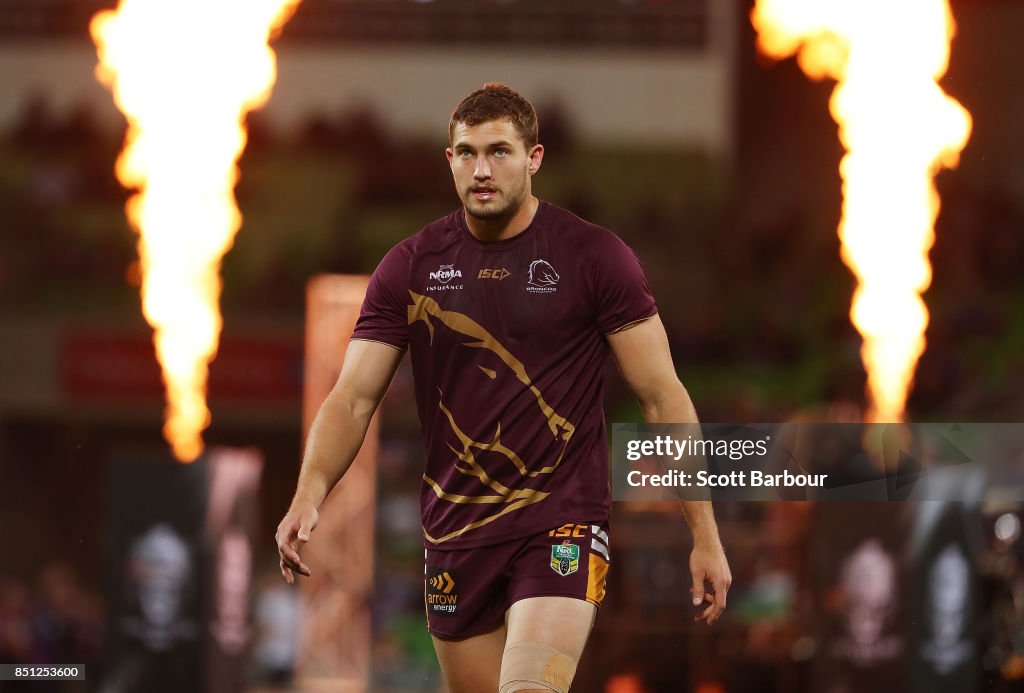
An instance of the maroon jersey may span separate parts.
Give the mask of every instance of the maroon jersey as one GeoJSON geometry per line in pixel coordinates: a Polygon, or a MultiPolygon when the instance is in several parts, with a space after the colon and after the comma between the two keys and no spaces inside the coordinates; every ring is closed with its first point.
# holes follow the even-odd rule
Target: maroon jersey
{"type": "Polygon", "coordinates": [[[543,532],[568,522],[606,523],[610,507],[607,443],[603,410],[603,371],[610,350],[605,335],[655,315],[656,307],[637,257],[615,234],[542,201],[530,226],[511,239],[485,243],[471,235],[461,208],[391,249],[374,272],[352,339],[379,341],[410,352],[426,457],[420,504],[426,545],[436,548],[471,548],[543,532]]]}

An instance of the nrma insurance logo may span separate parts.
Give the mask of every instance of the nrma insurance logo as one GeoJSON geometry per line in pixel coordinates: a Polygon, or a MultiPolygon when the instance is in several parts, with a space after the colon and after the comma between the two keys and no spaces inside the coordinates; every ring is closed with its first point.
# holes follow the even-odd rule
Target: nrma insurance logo
{"type": "Polygon", "coordinates": [[[454,264],[441,264],[438,270],[430,272],[428,276],[431,282],[440,282],[440,285],[428,285],[427,291],[438,291],[459,290],[463,288],[462,284],[451,284],[453,279],[462,279],[463,275],[461,271],[454,268],[454,264]]]}

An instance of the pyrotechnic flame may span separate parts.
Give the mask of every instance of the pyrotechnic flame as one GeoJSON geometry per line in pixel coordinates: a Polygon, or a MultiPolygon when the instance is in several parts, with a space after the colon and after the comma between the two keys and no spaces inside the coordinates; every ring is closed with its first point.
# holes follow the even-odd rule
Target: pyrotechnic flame
{"type": "Polygon", "coordinates": [[[128,121],[125,145],[115,168],[119,180],[126,188],[138,190],[125,205],[128,218],[140,237],[143,312],[154,331],[154,340],[167,391],[164,433],[179,461],[193,461],[203,450],[201,434],[211,420],[205,397],[208,365],[215,356],[222,322],[218,305],[220,290],[219,265],[242,221],[232,192],[239,175],[235,165],[245,145],[244,114],[264,104],[276,77],[275,57],[267,42],[291,15],[300,0],[122,0],[117,10],[97,13],[89,27],[100,57],[96,78],[112,89],[116,103],[128,121]]]}
{"type": "Polygon", "coordinates": [[[751,16],[762,52],[779,60],[796,52],[803,71],[815,80],[827,77],[839,80],[829,105],[846,152],[840,167],[844,195],[842,220],[839,227],[843,259],[858,279],[850,316],[863,338],[862,357],[868,374],[869,420],[901,422],[917,361],[924,350],[928,313],[921,295],[932,279],[927,255],[934,241],[934,223],[940,204],[932,179],[941,167],[954,168],[971,132],[970,114],[935,83],[947,69],[954,24],[947,0],[758,0],[751,16]]]}

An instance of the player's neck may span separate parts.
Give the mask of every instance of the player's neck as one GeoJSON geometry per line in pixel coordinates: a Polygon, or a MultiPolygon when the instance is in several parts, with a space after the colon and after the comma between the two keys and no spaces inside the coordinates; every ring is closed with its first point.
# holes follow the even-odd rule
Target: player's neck
{"type": "Polygon", "coordinates": [[[479,240],[485,242],[491,242],[510,239],[525,231],[533,221],[539,207],[539,200],[531,194],[510,218],[489,220],[476,218],[464,211],[464,216],[470,232],[479,240]]]}

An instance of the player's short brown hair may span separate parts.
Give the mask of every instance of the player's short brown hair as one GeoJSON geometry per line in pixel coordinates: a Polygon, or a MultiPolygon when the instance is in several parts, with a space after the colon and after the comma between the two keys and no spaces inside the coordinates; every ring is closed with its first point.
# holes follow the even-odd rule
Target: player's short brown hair
{"type": "Polygon", "coordinates": [[[453,111],[449,126],[449,144],[453,143],[454,130],[458,122],[471,127],[487,122],[504,119],[512,123],[528,148],[538,144],[538,122],[536,113],[531,103],[519,93],[502,83],[492,82],[485,84],[462,99],[453,111]]]}

